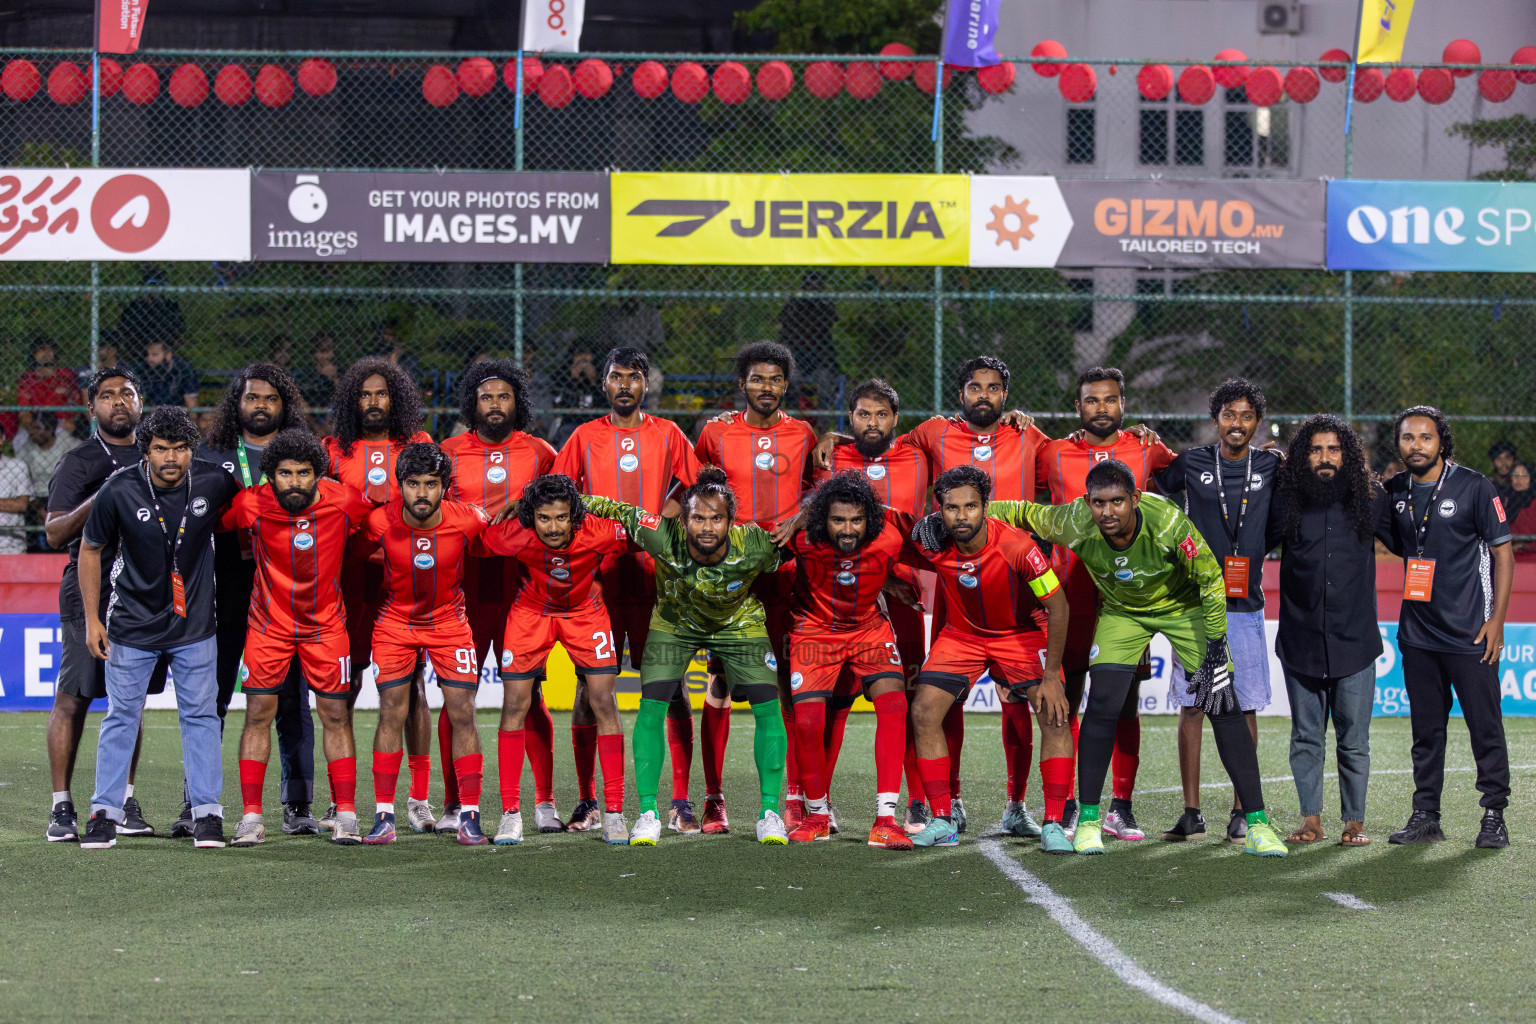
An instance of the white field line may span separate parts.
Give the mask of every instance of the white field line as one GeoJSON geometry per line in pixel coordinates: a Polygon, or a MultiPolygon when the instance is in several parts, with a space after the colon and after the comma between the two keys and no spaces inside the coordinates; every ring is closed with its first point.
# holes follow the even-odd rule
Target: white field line
{"type": "Polygon", "coordinates": [[[1348,893],[1336,892],[1327,892],[1322,894],[1342,907],[1355,910],[1372,911],[1379,909],[1373,905],[1365,902],[1358,897],[1348,893]]]}

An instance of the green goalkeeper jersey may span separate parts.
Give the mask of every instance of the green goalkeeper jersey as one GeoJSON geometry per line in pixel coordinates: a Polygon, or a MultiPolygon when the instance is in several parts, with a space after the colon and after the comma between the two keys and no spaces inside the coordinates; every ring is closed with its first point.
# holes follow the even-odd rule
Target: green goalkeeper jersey
{"type": "Polygon", "coordinates": [[[698,563],[689,553],[684,525],[681,520],[661,517],[623,502],[599,496],[583,495],[583,502],[589,513],[621,522],[639,547],[654,558],[657,596],[650,627],[667,633],[723,637],[767,637],[765,608],[749,590],[757,576],[777,570],[781,553],[767,532],[752,524],[734,525],[728,529],[727,552],[723,560],[710,566],[698,563]]]}
{"type": "Polygon", "coordinates": [[[1191,521],[1174,504],[1161,497],[1143,493],[1138,508],[1138,526],[1130,547],[1118,551],[1107,542],[1095,523],[1085,497],[1063,505],[1047,505],[1030,502],[990,501],[986,514],[1027,529],[1046,541],[1068,547],[1084,564],[1095,581],[1106,611],[1145,616],[1179,614],[1202,608],[1207,638],[1224,637],[1227,631],[1225,588],[1221,566],[1191,521]]]}

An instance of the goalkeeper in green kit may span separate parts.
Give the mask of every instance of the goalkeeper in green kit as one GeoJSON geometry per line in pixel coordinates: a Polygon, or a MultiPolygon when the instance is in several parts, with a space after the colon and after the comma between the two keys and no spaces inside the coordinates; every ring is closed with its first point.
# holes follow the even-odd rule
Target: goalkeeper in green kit
{"type": "MultiPolygon", "coordinates": [[[[1096,463],[1086,476],[1086,496],[1060,506],[1005,501],[988,503],[987,515],[1029,530],[1048,542],[1068,546],[1085,564],[1100,592],[1101,607],[1090,656],[1090,694],[1080,730],[1078,757],[1080,818],[1072,844],[1077,854],[1102,854],[1100,799],[1113,748],[1116,721],[1130,687],[1136,686],[1136,665],[1152,634],[1163,633],[1187,672],[1196,705],[1209,716],[1220,758],[1233,783],[1249,825],[1244,853],[1284,858],[1286,850],[1266,818],[1255,747],[1234,690],[1226,638],[1226,600],[1222,569],[1189,519],[1168,500],[1138,491],[1131,469],[1117,460],[1096,463]]],[[[913,539],[934,551],[948,541],[941,518],[932,514],[918,524],[913,539]]]]}
{"type": "Polygon", "coordinates": [[[641,702],[632,737],[636,784],[641,813],[631,832],[630,845],[656,845],[661,831],[657,800],[665,744],[664,725],[668,707],[698,649],[705,648],[722,660],[736,699],[749,701],[755,722],[754,755],[760,783],[761,805],[756,835],[761,844],[786,845],[788,833],[778,812],[788,743],[778,700],[776,661],[767,635],[765,609],[750,591],[755,577],[778,569],[781,553],[769,533],[752,524],[733,526],[736,501],[722,470],[707,466],[681,497],[680,516],[669,520],[616,500],[585,494],[582,501],[589,514],[621,521],[638,547],[654,558],[657,596],[641,667],[641,702]]]}

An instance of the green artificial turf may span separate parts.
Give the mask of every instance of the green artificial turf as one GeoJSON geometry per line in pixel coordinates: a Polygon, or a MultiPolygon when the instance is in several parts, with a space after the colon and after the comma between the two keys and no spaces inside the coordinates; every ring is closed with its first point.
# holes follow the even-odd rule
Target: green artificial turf
{"type": "MultiPolygon", "coordinates": [[[[534,834],[520,848],[461,848],[449,838],[403,833],[393,848],[345,848],[281,835],[275,763],[268,773],[268,844],[253,850],[201,851],[167,839],[125,839],[109,852],[43,842],[49,794],[42,714],[0,715],[0,1020],[419,1020],[589,1021],[593,1019],[882,1022],[1032,1018],[1063,1022],[1190,1019],[1124,985],[983,857],[975,838],[1001,815],[1003,771],[995,717],[970,717],[963,791],[973,827],[958,849],[890,853],[865,846],[873,794],[873,715],[853,716],[832,793],[845,831],[831,842],[766,849],[752,841],[751,716],[735,715],[725,783],[737,830],[729,837],[664,837],[656,849],[609,848],[593,837],[534,834]]],[[[1110,842],[1106,857],[1047,857],[1025,840],[1004,839],[1005,849],[1158,981],[1247,1022],[1517,1020],[1536,1017],[1536,898],[1525,792],[1536,768],[1536,721],[1508,722],[1513,771],[1512,848],[1495,853],[1471,848],[1479,814],[1470,770],[1447,774],[1444,845],[1390,848],[1385,836],[1406,818],[1411,791],[1406,720],[1375,721],[1368,850],[1322,843],[1275,861],[1248,857],[1218,838],[1187,844],[1110,842]],[[1349,910],[1324,893],[1347,892],[1379,909],[1349,910]]],[[[179,746],[173,714],[153,712],[137,791],[151,821],[164,832],[179,805],[179,746]]],[[[1158,791],[1178,784],[1172,718],[1146,718],[1139,787],[1158,791]]],[[[1260,759],[1266,778],[1287,776],[1287,721],[1261,718],[1260,759]]],[[[1178,792],[1145,792],[1135,801],[1140,822],[1154,835],[1182,810],[1178,792]]],[[[1224,826],[1229,797],[1207,732],[1205,812],[1213,830],[1224,826]]],[[[564,812],[575,802],[566,716],[556,715],[557,796],[564,812]]],[[[1290,781],[1268,781],[1266,800],[1282,833],[1295,823],[1296,797],[1290,781]]],[[[482,716],[488,832],[496,824],[494,716],[482,716]]],[[[97,716],[91,717],[73,791],[84,815],[91,787],[97,716]]],[[[231,835],[239,807],[233,728],[227,746],[225,797],[231,835]]],[[[1450,768],[1472,766],[1462,723],[1453,719],[1450,768]]],[[[1337,788],[1329,779],[1325,825],[1337,839],[1337,788]]],[[[362,816],[371,809],[367,755],[359,765],[362,816]]],[[[357,715],[365,749],[374,716],[357,715]]]]}

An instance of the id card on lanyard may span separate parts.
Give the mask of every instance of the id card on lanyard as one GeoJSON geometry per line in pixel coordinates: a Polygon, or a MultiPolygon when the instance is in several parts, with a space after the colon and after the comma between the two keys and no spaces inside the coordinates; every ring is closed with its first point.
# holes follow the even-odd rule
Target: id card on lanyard
{"type": "Polygon", "coordinates": [[[1446,461],[1422,516],[1418,516],[1413,507],[1413,489],[1410,481],[1406,503],[1406,508],[1410,523],[1415,524],[1416,533],[1415,556],[1405,559],[1405,574],[1403,600],[1423,602],[1429,602],[1432,596],[1435,560],[1423,558],[1428,525],[1432,511],[1436,507],[1443,484],[1454,468],[1454,464],[1446,461]]]}
{"type": "MultiPolygon", "coordinates": [[[[240,469],[243,488],[250,488],[253,484],[246,448],[242,439],[237,439],[237,456],[240,469]]],[[[263,472],[255,482],[259,484],[267,481],[263,472]]]]}
{"type": "MultiPolygon", "coordinates": [[[[1244,475],[1244,484],[1235,529],[1232,524],[1221,474],[1221,455],[1218,447],[1214,449],[1217,462],[1216,471],[1216,483],[1223,520],[1232,550],[1236,552],[1247,509],[1252,482],[1252,469],[1253,447],[1249,446],[1244,475]]],[[[1225,596],[1229,598],[1244,598],[1249,597],[1251,558],[1234,554],[1223,559],[1223,572],[1225,596]]]]}
{"type": "Polygon", "coordinates": [[[144,465],[144,477],[156,518],[163,536],[171,542],[171,583],[174,613],[183,618],[187,618],[187,607],[184,581],[180,573],[177,559],[191,508],[192,500],[190,466],[186,474],[186,486],[187,494],[182,516],[175,538],[171,539],[150,474],[147,459],[144,465]]]}

